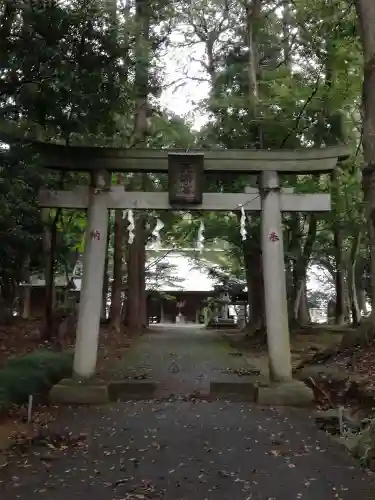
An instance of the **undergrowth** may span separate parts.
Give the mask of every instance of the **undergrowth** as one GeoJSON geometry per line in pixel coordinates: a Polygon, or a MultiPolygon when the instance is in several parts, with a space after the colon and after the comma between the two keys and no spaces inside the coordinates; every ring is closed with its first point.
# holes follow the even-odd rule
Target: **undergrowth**
{"type": "Polygon", "coordinates": [[[71,375],[73,359],[73,354],[69,352],[55,352],[44,350],[37,350],[35,352],[11,359],[6,364],[0,371],[0,413],[7,411],[13,405],[20,405],[27,402],[29,395],[36,395],[44,393],[63,378],[71,375]]]}

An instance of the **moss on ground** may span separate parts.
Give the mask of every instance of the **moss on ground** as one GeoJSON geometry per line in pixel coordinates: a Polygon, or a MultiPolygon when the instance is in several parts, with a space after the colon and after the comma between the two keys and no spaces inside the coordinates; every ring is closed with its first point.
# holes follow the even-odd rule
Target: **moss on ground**
{"type": "Polygon", "coordinates": [[[19,405],[27,402],[29,395],[33,395],[44,394],[55,384],[65,377],[69,377],[72,372],[73,354],[69,352],[55,352],[44,350],[39,350],[23,356],[10,359],[0,371],[0,412],[5,412],[14,404],[19,405]]]}

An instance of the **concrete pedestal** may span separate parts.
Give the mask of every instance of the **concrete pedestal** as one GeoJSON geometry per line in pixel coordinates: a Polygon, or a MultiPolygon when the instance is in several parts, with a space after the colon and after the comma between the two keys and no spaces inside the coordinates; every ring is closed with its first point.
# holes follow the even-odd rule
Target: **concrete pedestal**
{"type": "Polygon", "coordinates": [[[266,322],[271,379],[277,381],[288,380],[292,378],[292,372],[288,321],[286,287],[282,228],[281,215],[279,181],[277,172],[263,172],[261,178],[263,191],[262,202],[261,236],[262,240],[262,257],[264,281],[266,322]]]}
{"type": "Polygon", "coordinates": [[[224,381],[210,381],[210,390],[209,394],[212,399],[222,399],[234,401],[247,401],[256,402],[258,394],[258,387],[256,383],[247,381],[232,381],[228,382],[224,381]]]}
{"type": "Polygon", "coordinates": [[[304,383],[296,380],[289,380],[287,381],[271,384],[267,387],[259,387],[257,403],[261,405],[272,406],[285,406],[302,407],[311,406],[314,401],[313,391],[307,387],[304,383]]]}
{"type": "Polygon", "coordinates": [[[90,380],[64,379],[57,384],[51,389],[49,396],[51,404],[83,405],[96,405],[108,403],[109,401],[108,387],[106,383],[98,381],[90,380]]]}

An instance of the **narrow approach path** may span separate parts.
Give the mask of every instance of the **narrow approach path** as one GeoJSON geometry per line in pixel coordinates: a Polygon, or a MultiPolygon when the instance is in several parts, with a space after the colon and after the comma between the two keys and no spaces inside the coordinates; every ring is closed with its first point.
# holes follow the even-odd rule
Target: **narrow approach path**
{"type": "MultiPolygon", "coordinates": [[[[172,400],[159,402],[151,401],[118,403],[96,408],[61,409],[59,420],[51,428],[75,434],[87,433],[86,446],[36,450],[10,462],[8,466],[0,471],[0,500],[31,499],[65,500],[71,498],[88,498],[92,500],[301,500],[374,500],[375,492],[371,487],[371,476],[360,470],[343,448],[317,429],[307,413],[281,409],[262,408],[249,404],[218,402],[172,400]],[[52,452],[52,458],[45,457],[52,452]]],[[[200,386],[200,373],[208,381],[225,363],[244,364],[242,358],[228,355],[230,348],[214,334],[187,328],[166,329],[144,336],[125,357],[139,363],[133,370],[147,369],[170,390],[171,386],[184,391],[200,386]],[[172,358],[180,365],[177,375],[167,370],[172,358]]]]}
{"type": "Polygon", "coordinates": [[[130,350],[126,352],[122,360],[113,367],[113,375],[117,377],[139,377],[144,374],[146,378],[157,382],[160,388],[156,397],[162,397],[187,395],[195,393],[208,394],[210,381],[231,380],[239,380],[238,375],[232,374],[235,372],[248,370],[252,368],[238,352],[230,347],[227,342],[218,332],[205,329],[196,325],[155,325],[151,331],[136,341],[130,350]]]}

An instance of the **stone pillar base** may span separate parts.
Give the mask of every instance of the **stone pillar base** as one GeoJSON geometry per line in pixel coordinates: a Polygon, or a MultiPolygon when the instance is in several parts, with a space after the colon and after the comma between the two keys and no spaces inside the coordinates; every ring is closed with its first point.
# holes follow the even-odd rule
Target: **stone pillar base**
{"type": "Polygon", "coordinates": [[[52,404],[83,405],[97,405],[109,403],[108,387],[107,383],[92,379],[86,380],[81,380],[72,378],[62,380],[52,388],[49,394],[49,399],[52,404]]]}
{"type": "Polygon", "coordinates": [[[145,400],[152,399],[158,386],[155,382],[151,381],[138,381],[120,380],[108,383],[108,392],[110,401],[114,401],[145,400]]]}
{"type": "Polygon", "coordinates": [[[314,398],[312,390],[307,387],[304,383],[297,380],[288,380],[283,382],[273,383],[266,387],[259,387],[257,403],[261,405],[280,406],[285,406],[304,407],[312,405],[314,398]]]}
{"type": "Polygon", "coordinates": [[[256,382],[244,381],[246,382],[224,381],[210,381],[210,390],[209,394],[212,399],[222,399],[234,401],[247,401],[256,402],[258,394],[258,387],[256,382]]]}

